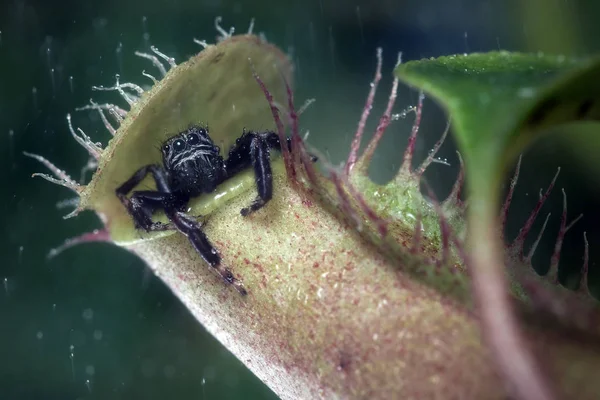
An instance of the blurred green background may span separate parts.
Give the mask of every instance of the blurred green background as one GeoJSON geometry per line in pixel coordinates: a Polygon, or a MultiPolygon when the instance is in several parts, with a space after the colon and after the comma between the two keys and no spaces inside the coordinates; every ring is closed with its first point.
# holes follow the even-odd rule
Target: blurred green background
{"type": "MultiPolygon", "coordinates": [[[[595,1],[541,0],[522,1],[434,0],[417,2],[345,0],[249,1],[213,0],[67,0],[0,0],[0,158],[2,239],[0,243],[0,399],[160,399],[164,398],[223,399],[275,399],[274,395],[196,323],[175,297],[137,258],[109,244],[91,244],[74,248],[49,261],[45,255],[68,238],[101,226],[94,214],[86,213],[64,222],[61,216],[71,211],[56,204],[71,197],[71,192],[29,177],[43,167],[22,155],[23,150],[44,155],[77,178],[88,157],[69,135],[65,115],[92,98],[124,105],[115,93],[91,92],[91,85],[112,86],[116,72],[126,81],[148,84],[141,71],[154,71],[150,64],[132,54],[135,50],[148,51],[151,44],[181,62],[201,49],[191,38],[215,41],[214,17],[222,15],[224,27],[235,26],[238,32],[246,31],[251,18],[256,18],[255,30],[290,53],[296,65],[296,103],[312,97],[318,100],[302,117],[302,130],[311,130],[309,142],[326,154],[335,165],[345,156],[373,75],[375,47],[384,47],[384,77],[374,111],[377,116],[384,106],[398,50],[406,60],[456,53],[494,50],[545,51],[581,56],[597,52],[599,28],[596,21],[600,5],[595,1]]],[[[583,252],[582,232],[586,229],[591,245],[591,268],[593,275],[600,241],[599,210],[600,144],[593,125],[566,129],[544,138],[526,153],[507,231],[512,238],[535,203],[539,188],[548,184],[558,165],[563,168],[556,189],[543,213],[552,210],[554,215],[534,263],[539,272],[548,267],[561,208],[560,187],[569,193],[569,210],[572,217],[584,211],[585,217],[566,238],[561,265],[562,280],[577,273],[583,252]]],[[[389,179],[398,167],[412,120],[394,122],[376,155],[377,161],[372,173],[377,182],[389,179]]],[[[457,171],[455,146],[450,138],[440,153],[452,166],[434,165],[425,176],[442,197],[449,191],[457,171]]],[[[419,159],[425,156],[443,130],[446,116],[431,102],[427,102],[418,147],[419,159]]],[[[109,137],[95,112],[76,112],[72,119],[93,139],[106,143],[109,137]]],[[[395,112],[416,101],[416,94],[402,87],[395,112]]]]}

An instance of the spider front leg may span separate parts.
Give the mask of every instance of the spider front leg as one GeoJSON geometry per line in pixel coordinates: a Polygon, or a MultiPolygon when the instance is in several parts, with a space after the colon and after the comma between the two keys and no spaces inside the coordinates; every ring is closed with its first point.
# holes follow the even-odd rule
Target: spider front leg
{"type": "Polygon", "coordinates": [[[132,216],[136,225],[148,231],[157,230],[177,229],[189,239],[205,261],[214,267],[220,263],[220,257],[205,235],[201,230],[201,225],[193,218],[180,211],[181,207],[187,203],[188,199],[179,197],[170,191],[166,175],[162,169],[154,165],[149,165],[139,169],[131,178],[116,189],[116,194],[132,216]],[[155,180],[158,191],[137,191],[128,199],[127,194],[144,179],[148,173],[152,173],[155,180]],[[163,209],[171,222],[167,224],[151,221],[152,213],[158,209],[163,209]]]}
{"type": "Polygon", "coordinates": [[[220,256],[216,250],[209,241],[207,237],[201,229],[201,225],[197,222],[195,218],[189,216],[183,212],[168,210],[167,215],[176,228],[188,238],[196,250],[207,263],[213,267],[217,267],[220,263],[220,256]]]}
{"type": "Polygon", "coordinates": [[[237,139],[234,147],[230,150],[228,158],[226,162],[226,169],[228,176],[232,176],[251,165],[254,169],[258,194],[257,198],[252,202],[250,206],[241,210],[241,215],[246,216],[262,208],[272,197],[273,190],[272,177],[272,172],[270,160],[270,150],[274,148],[280,151],[281,145],[278,136],[275,132],[268,131],[261,133],[251,131],[247,132],[245,131],[241,137],[237,139]]]}
{"type": "Polygon", "coordinates": [[[213,267],[223,280],[227,283],[233,285],[240,294],[246,295],[247,291],[239,280],[235,278],[232,272],[221,264],[221,259],[219,254],[209,241],[207,237],[202,230],[195,218],[179,211],[173,212],[169,211],[167,214],[169,218],[180,232],[182,232],[189,240],[195,249],[208,264],[213,267]]]}
{"type": "MultiPolygon", "coordinates": [[[[159,231],[163,231],[178,230],[177,226],[172,222],[162,222],[153,222],[149,230],[154,232],[159,231]]],[[[206,223],[206,216],[200,215],[194,216],[187,216],[194,219],[198,223],[200,227],[204,227],[206,223]]]]}
{"type": "Polygon", "coordinates": [[[246,290],[241,282],[233,276],[230,270],[220,264],[221,260],[220,255],[210,242],[202,230],[197,218],[189,216],[182,211],[189,201],[189,195],[171,191],[165,171],[156,165],[149,165],[139,169],[132,177],[116,189],[116,194],[134,220],[136,227],[150,231],[175,229],[185,235],[205,262],[215,269],[226,283],[233,285],[239,293],[243,295],[247,294],[246,290]],[[128,199],[127,194],[144,179],[148,173],[152,174],[156,183],[158,191],[137,191],[128,199]],[[152,214],[159,209],[163,209],[171,222],[167,224],[152,221],[152,214]]]}
{"type": "Polygon", "coordinates": [[[115,190],[117,196],[133,218],[136,228],[141,228],[147,231],[162,230],[166,229],[162,223],[154,223],[152,220],[152,215],[156,209],[164,209],[169,202],[172,202],[170,190],[168,186],[166,174],[161,168],[155,165],[148,165],[141,168],[133,174],[134,175],[115,190]],[[137,191],[128,199],[127,194],[143,180],[148,173],[152,174],[157,186],[158,191],[137,191]]]}

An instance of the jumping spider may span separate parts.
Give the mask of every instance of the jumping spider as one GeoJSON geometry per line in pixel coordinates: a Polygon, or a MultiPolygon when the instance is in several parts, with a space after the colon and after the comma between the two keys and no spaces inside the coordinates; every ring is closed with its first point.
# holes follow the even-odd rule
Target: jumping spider
{"type": "MultiPolygon", "coordinates": [[[[116,194],[134,220],[135,228],[153,231],[175,229],[185,235],[203,259],[218,272],[227,283],[233,284],[241,294],[246,294],[244,287],[229,270],[220,265],[221,258],[202,230],[197,219],[186,214],[187,206],[191,198],[214,191],[219,184],[250,166],[254,168],[258,196],[248,207],[241,210],[241,215],[246,216],[263,207],[272,197],[272,173],[270,161],[270,149],[282,150],[278,135],[271,131],[262,132],[246,131],[238,138],[225,160],[219,153],[220,149],[210,137],[207,129],[199,126],[191,127],[167,139],[161,147],[163,167],[153,164],[144,166],[135,172],[133,176],[116,189],[116,194]],[[158,190],[135,191],[128,199],[127,195],[145,178],[148,173],[152,174],[158,190]],[[170,221],[169,225],[152,221],[152,214],[158,210],[163,210],[170,221]]],[[[287,146],[291,144],[290,138],[287,138],[287,146]]]]}

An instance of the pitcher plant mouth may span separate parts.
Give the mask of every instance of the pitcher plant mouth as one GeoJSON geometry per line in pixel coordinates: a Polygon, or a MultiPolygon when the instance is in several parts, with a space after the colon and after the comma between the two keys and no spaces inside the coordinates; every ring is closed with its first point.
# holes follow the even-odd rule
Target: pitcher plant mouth
{"type": "MultiPolygon", "coordinates": [[[[523,398],[553,398],[555,392],[591,399],[584,384],[600,362],[599,350],[575,343],[573,332],[596,336],[598,308],[587,287],[589,248],[586,235],[582,282],[578,293],[556,284],[555,277],[564,236],[580,217],[567,224],[566,196],[549,279],[536,275],[530,264],[541,234],[526,255],[523,244],[558,177],[558,173],[514,241],[503,246],[501,237],[520,168],[520,158],[504,205],[497,204],[498,185],[514,148],[501,149],[506,159],[494,158],[472,132],[510,126],[507,136],[525,144],[518,133],[577,118],[565,111],[563,119],[540,114],[539,106],[550,93],[564,96],[567,112],[574,100],[569,88],[583,89],[580,80],[600,70],[598,60],[560,63],[554,58],[502,52],[449,57],[401,63],[400,55],[384,112],[371,139],[362,147],[363,137],[382,74],[382,50],[377,48],[375,74],[344,165],[337,168],[304,140],[300,132],[301,115],[313,99],[297,110],[292,87],[292,65],[286,54],[253,33],[253,20],[247,34],[237,35],[222,28],[220,16],[214,22],[219,35],[216,45],[194,39],[204,49],[182,64],[152,46],[152,53],[135,52],[156,67],[159,77],[143,72],[153,85],[147,90],[118,76],[113,86],[93,86],[93,90],[116,91],[130,108],[93,102],[77,110],[97,112],[111,139],[104,148],[66,118],[70,133],[91,157],[83,172],[96,169],[89,183],[77,182],[42,156],[26,153],[48,167],[53,175],[33,174],[71,189],[79,199],[69,218],[84,210],[94,210],[104,226],[68,241],[50,252],[50,258],[78,243],[110,241],[138,255],[215,337],[282,398],[506,398],[506,381],[523,398]],[[449,131],[450,121],[433,149],[417,168],[412,167],[426,91],[448,108],[461,149],[459,174],[449,196],[439,201],[421,176],[433,162],[449,131]],[[395,119],[415,116],[398,174],[383,186],[370,181],[367,171],[383,135],[395,119]],[[539,86],[538,96],[510,104],[512,85],[526,70],[544,77],[527,83],[539,86]],[[499,94],[494,100],[510,121],[499,125],[494,117],[480,122],[489,110],[472,102],[469,96],[476,91],[499,94]],[[400,78],[421,89],[417,104],[396,112],[395,105],[400,78]],[[174,145],[191,151],[181,176],[171,168],[174,145]],[[465,178],[470,180],[468,201],[460,200],[465,178]],[[557,329],[549,330],[538,322],[548,316],[557,329]],[[204,128],[198,144],[187,139],[204,128]],[[508,372],[512,360],[519,368],[508,372]]],[[[594,118],[595,107],[590,106],[584,118],[594,118]]]]}

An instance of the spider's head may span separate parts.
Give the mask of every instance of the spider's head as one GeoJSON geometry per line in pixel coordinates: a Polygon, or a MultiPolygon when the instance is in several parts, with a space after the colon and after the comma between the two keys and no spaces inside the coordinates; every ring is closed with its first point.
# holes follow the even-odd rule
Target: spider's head
{"type": "Polygon", "coordinates": [[[219,179],[222,168],[223,160],[219,154],[220,148],[214,144],[205,127],[193,126],[165,141],[161,148],[164,167],[175,183],[178,189],[190,192],[201,192],[211,190],[215,181],[219,179]]]}
{"type": "Polygon", "coordinates": [[[167,170],[173,169],[182,164],[195,159],[214,155],[219,150],[212,140],[209,136],[208,131],[203,127],[193,126],[188,129],[177,134],[171,137],[164,142],[161,148],[163,159],[163,164],[167,170]]]}

